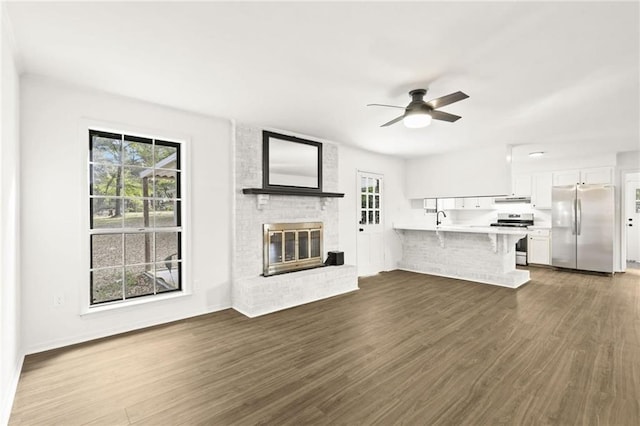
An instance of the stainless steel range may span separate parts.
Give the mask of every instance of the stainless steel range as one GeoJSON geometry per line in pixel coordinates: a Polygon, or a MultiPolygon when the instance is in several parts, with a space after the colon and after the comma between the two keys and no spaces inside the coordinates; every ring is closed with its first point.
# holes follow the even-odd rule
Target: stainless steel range
{"type": "MultiPolygon", "coordinates": [[[[533,213],[499,213],[498,215],[497,222],[491,224],[490,226],[515,228],[526,228],[533,225],[534,223],[533,213]]],[[[516,265],[527,265],[527,238],[526,236],[516,243],[516,265]]]]}

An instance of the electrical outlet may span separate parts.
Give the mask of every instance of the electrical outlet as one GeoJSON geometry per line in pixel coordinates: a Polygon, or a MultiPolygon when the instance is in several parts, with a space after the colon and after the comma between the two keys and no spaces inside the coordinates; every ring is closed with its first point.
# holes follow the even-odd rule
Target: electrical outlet
{"type": "Polygon", "coordinates": [[[61,294],[56,294],[58,295],[54,295],[53,302],[53,306],[56,307],[62,306],[64,303],[64,296],[61,294]]]}

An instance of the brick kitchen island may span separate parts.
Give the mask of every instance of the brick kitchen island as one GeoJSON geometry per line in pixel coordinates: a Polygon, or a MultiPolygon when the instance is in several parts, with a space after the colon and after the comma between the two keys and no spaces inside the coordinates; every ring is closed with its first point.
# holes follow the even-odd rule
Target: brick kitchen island
{"type": "Polygon", "coordinates": [[[526,231],[485,227],[459,226],[452,225],[432,226],[421,224],[394,224],[395,229],[401,239],[403,254],[397,268],[403,270],[514,288],[521,286],[530,280],[529,271],[516,269],[515,254],[515,246],[517,241],[526,236],[526,231]]]}

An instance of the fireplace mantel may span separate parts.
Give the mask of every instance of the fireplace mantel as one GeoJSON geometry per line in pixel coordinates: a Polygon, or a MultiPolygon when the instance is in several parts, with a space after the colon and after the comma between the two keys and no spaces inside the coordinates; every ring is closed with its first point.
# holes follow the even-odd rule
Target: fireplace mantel
{"type": "Polygon", "coordinates": [[[244,188],[242,190],[243,194],[281,195],[294,196],[303,196],[325,198],[340,198],[344,197],[344,193],[324,192],[316,192],[310,191],[306,189],[290,188],[270,188],[266,189],[262,188],[244,188]]]}

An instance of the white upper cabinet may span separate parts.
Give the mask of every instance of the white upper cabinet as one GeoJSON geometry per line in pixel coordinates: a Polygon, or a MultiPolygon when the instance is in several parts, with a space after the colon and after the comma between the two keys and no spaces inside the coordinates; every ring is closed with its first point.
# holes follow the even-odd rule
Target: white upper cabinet
{"type": "Polygon", "coordinates": [[[446,210],[444,211],[452,210],[456,208],[455,203],[455,199],[453,198],[439,198],[438,201],[437,210],[446,210]]]}
{"type": "Polygon", "coordinates": [[[477,202],[476,209],[481,209],[490,210],[495,208],[492,197],[480,197],[476,198],[477,202]]]}
{"type": "Polygon", "coordinates": [[[512,179],[512,191],[511,195],[519,197],[530,197],[532,194],[532,176],[529,174],[524,174],[520,175],[514,175],[512,179]]]}
{"type": "Polygon", "coordinates": [[[577,184],[580,180],[580,170],[569,170],[567,171],[563,171],[553,172],[553,186],[573,185],[577,184]]]}
{"type": "Polygon", "coordinates": [[[493,201],[493,197],[466,197],[464,198],[456,198],[455,203],[456,209],[473,210],[489,210],[494,208],[493,201]]]}
{"type": "Polygon", "coordinates": [[[553,177],[551,172],[544,173],[538,173],[533,175],[532,178],[531,201],[532,207],[539,209],[551,209],[552,205],[552,186],[553,177]]]}
{"type": "Polygon", "coordinates": [[[609,184],[613,183],[613,167],[599,167],[597,168],[589,168],[578,170],[573,170],[554,172],[553,175],[553,185],[556,186],[582,184],[609,184]]]}
{"type": "Polygon", "coordinates": [[[609,167],[604,167],[602,168],[594,168],[584,169],[580,171],[580,184],[613,184],[613,168],[609,167]]]}
{"type": "Polygon", "coordinates": [[[467,197],[463,198],[442,198],[438,199],[438,210],[446,210],[444,211],[453,210],[490,210],[495,208],[492,197],[467,197]]]}

